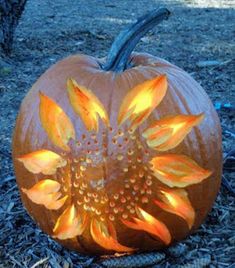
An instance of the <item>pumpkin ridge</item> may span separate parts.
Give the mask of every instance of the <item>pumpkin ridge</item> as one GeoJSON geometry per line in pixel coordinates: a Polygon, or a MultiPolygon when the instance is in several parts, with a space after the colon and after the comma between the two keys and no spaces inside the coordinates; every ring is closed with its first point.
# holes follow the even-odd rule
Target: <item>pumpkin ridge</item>
{"type": "Polygon", "coordinates": [[[13,144],[13,158],[22,199],[33,218],[39,222],[41,228],[64,245],[72,249],[81,250],[80,243],[83,250],[90,253],[109,254],[116,252],[130,252],[137,249],[142,251],[156,249],[169,245],[173,241],[182,239],[199,225],[211,206],[218,187],[220,171],[219,152],[213,151],[206,155],[213,144],[220,148],[219,134],[210,136],[206,133],[215,133],[219,126],[211,107],[205,107],[203,91],[191,78],[178,68],[161,68],[161,62],[153,69],[156,58],[144,55],[149,67],[141,65],[141,60],[130,54],[139,38],[155,24],[169,16],[169,10],[159,9],[141,18],[118,37],[111,49],[106,64],[100,67],[94,58],[83,56],[72,57],[60,62],[46,72],[32,88],[32,92],[23,104],[16,127],[13,144]],[[198,116],[199,120],[194,122],[189,120],[186,128],[182,125],[174,128],[166,118],[172,111],[177,119],[186,112],[191,119],[198,116]],[[77,94],[73,89],[66,93],[66,79],[73,76],[72,87],[76,86],[75,81],[82,87],[77,94]],[[199,113],[205,113],[207,122],[199,129],[200,117],[199,113]],[[195,93],[198,89],[201,102],[195,103],[195,93]],[[130,57],[135,67],[122,73],[118,73],[130,67],[130,57]],[[47,96],[53,96],[63,107],[47,96]],[[165,120],[164,128],[159,130],[161,123],[165,120]],[[110,83],[114,88],[108,93],[110,83]],[[99,125],[100,117],[104,122],[99,125]],[[90,60],[94,62],[86,67],[90,60]],[[32,117],[30,109],[34,109],[32,117]],[[27,137],[23,140],[22,133],[27,137]],[[35,114],[37,108],[40,112],[35,114]]]}

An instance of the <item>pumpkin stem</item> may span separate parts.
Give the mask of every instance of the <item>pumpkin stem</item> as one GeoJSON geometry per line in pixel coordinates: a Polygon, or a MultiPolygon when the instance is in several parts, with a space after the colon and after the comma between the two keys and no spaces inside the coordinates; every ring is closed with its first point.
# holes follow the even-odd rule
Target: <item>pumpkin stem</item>
{"type": "Polygon", "coordinates": [[[160,8],[155,10],[154,10],[141,17],[133,24],[129,26],[120,33],[115,40],[112,45],[107,57],[107,61],[102,68],[107,71],[114,71],[119,72],[123,71],[127,68],[128,64],[129,57],[140,39],[155,26],[163,20],[168,18],[170,14],[169,10],[165,8],[160,8]]]}

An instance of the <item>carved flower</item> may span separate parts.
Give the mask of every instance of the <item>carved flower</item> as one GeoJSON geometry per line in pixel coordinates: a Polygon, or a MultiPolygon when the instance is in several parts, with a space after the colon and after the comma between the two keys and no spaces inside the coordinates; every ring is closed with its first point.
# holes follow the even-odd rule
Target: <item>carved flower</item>
{"type": "Polygon", "coordinates": [[[90,235],[97,244],[106,249],[121,252],[127,252],[135,249],[119,244],[115,229],[115,223],[123,224],[130,228],[146,232],[168,245],[171,241],[171,234],[166,224],[150,213],[144,208],[146,203],[153,202],[159,209],[172,214],[185,220],[190,230],[195,222],[195,211],[188,197],[187,186],[199,183],[211,175],[211,171],[202,168],[196,162],[186,155],[166,152],[179,145],[189,132],[203,120],[204,114],[192,115],[180,114],[163,117],[147,127],[140,137],[136,138],[138,128],[150,115],[162,101],[167,91],[167,79],[164,74],[136,86],[128,92],[121,105],[117,120],[119,127],[118,133],[111,134],[113,144],[120,148],[125,144],[126,154],[114,151],[116,165],[120,165],[121,170],[117,185],[112,179],[113,187],[106,193],[106,181],[103,174],[98,167],[106,161],[107,145],[98,140],[96,135],[99,131],[99,118],[103,121],[107,132],[112,132],[107,112],[99,99],[88,89],[77,84],[76,80],[68,79],[67,86],[69,101],[74,111],[83,122],[90,136],[88,143],[85,136],[76,141],[76,133],[72,122],[60,106],[53,100],[42,93],[39,94],[40,100],[39,112],[41,124],[51,142],[64,152],[59,154],[43,148],[34,152],[30,152],[17,158],[30,173],[47,175],[48,179],[43,179],[28,189],[22,188],[22,190],[32,202],[42,205],[51,210],[63,209],[54,226],[52,233],[53,237],[60,239],[69,239],[82,235],[86,228],[90,228],[90,235]],[[78,153],[70,146],[71,140],[76,144],[78,153]],[[90,143],[94,145],[91,149],[84,150],[90,143]],[[97,173],[97,178],[90,177],[92,173],[97,173]],[[123,125],[128,130],[125,134],[122,129],[123,125]],[[132,150],[134,143],[136,147],[136,153],[132,150]],[[149,155],[156,151],[154,158],[149,155]],[[123,162],[124,156],[127,161],[123,162]],[[128,148],[128,141],[131,145],[128,148]]]}

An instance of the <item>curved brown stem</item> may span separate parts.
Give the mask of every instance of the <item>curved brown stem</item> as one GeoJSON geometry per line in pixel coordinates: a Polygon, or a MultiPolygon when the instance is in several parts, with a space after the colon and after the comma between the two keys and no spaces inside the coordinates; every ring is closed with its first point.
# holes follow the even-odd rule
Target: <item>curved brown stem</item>
{"type": "Polygon", "coordinates": [[[108,54],[106,64],[102,68],[107,71],[111,71],[120,72],[126,69],[128,63],[129,57],[132,52],[140,39],[155,26],[163,20],[168,19],[170,12],[167,8],[160,8],[155,10],[154,10],[139,18],[136,23],[133,24],[128,27],[119,34],[113,43],[111,48],[108,54]]]}

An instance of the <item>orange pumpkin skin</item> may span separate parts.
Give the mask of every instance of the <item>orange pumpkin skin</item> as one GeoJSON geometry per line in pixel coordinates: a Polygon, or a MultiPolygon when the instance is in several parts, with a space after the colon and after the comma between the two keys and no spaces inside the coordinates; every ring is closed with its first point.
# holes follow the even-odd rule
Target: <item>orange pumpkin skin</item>
{"type": "MultiPolygon", "coordinates": [[[[43,231],[52,236],[58,231],[58,235],[54,238],[66,247],[82,252],[97,254],[111,254],[115,252],[129,252],[133,250],[146,251],[161,248],[172,243],[183,239],[200,225],[211,208],[219,189],[222,169],[221,130],[218,117],[210,100],[205,92],[199,84],[183,70],[162,59],[146,54],[134,54],[130,55],[133,66],[123,72],[105,71],[101,69],[99,60],[89,56],[77,55],[69,57],[57,63],[44,73],[33,86],[22,103],[16,124],[13,140],[13,158],[17,182],[23,203],[29,213],[43,231]],[[133,132],[128,125],[124,123],[120,126],[117,121],[120,116],[120,109],[127,94],[138,85],[157,77],[162,74],[166,75],[168,85],[166,93],[160,103],[142,123],[133,132]],[[193,128],[179,144],[173,148],[162,152],[149,147],[142,134],[158,120],[167,116],[180,114],[197,115],[204,112],[204,120],[193,128]],[[175,186],[171,187],[154,176],[154,167],[149,165],[154,157],[164,155],[185,155],[194,161],[205,170],[209,170],[208,176],[200,181],[181,187],[175,186]],[[77,81],[79,85],[89,89],[101,102],[109,117],[109,125],[101,120],[97,123],[99,127],[98,131],[88,130],[86,123],[76,112],[71,104],[66,83],[69,77],[77,81]],[[75,139],[71,138],[67,143],[69,150],[65,150],[53,142],[40,119],[40,94],[47,96],[60,106],[71,122],[75,131],[75,139]],[[44,205],[35,203],[26,193],[26,189],[31,189],[37,182],[48,179],[61,183],[61,197],[68,196],[59,209],[48,209],[44,205]],[[33,173],[26,168],[21,157],[28,154],[42,149],[49,150],[66,159],[67,164],[58,165],[56,171],[52,174],[33,173]],[[67,229],[64,223],[56,229],[55,225],[59,218],[72,204],[82,224],[78,225],[82,232],[73,237],[61,239],[67,229]],[[159,191],[176,194],[183,200],[184,212],[181,212],[181,206],[176,207],[172,214],[172,204],[167,210],[159,205],[159,191]],[[131,228],[127,221],[134,223],[133,217],[143,221],[146,228],[131,228]],[[164,225],[164,228],[157,223],[153,230],[151,226],[155,222],[142,213],[142,209],[164,225]],[[100,227],[105,229],[108,234],[103,236],[96,229],[100,227]],[[187,193],[187,202],[181,195],[182,191],[187,193]]],[[[173,163],[178,158],[172,158],[173,163]]]]}

